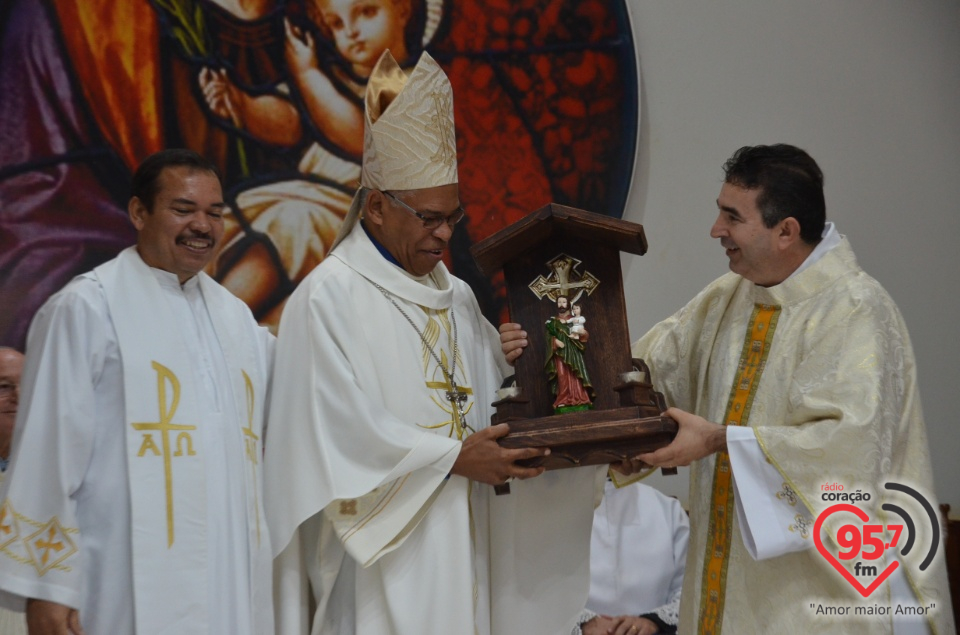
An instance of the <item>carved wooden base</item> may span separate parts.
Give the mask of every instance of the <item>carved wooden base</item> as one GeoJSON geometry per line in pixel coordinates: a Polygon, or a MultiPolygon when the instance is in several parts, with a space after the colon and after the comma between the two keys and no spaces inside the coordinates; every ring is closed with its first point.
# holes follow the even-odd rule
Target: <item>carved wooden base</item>
{"type": "Polygon", "coordinates": [[[493,404],[498,409],[493,418],[493,424],[510,423],[510,433],[499,440],[501,446],[507,448],[550,448],[550,456],[519,462],[532,467],[543,466],[549,470],[591,465],[617,463],[668,445],[676,435],[679,426],[674,420],[660,414],[667,409],[662,394],[655,391],[648,381],[649,371],[641,360],[634,360],[636,371],[623,376],[628,380],[612,388],[618,393],[621,407],[604,410],[589,411],[535,418],[528,418],[529,401],[523,397],[522,389],[512,389],[514,394],[493,404]]]}
{"type": "MultiPolygon", "coordinates": [[[[591,411],[533,419],[521,419],[509,421],[511,432],[500,440],[500,445],[505,448],[550,447],[551,455],[519,462],[530,467],[545,466],[548,470],[590,465],[617,463],[668,445],[677,433],[677,423],[664,415],[646,416],[641,407],[628,407],[596,412],[591,411]]],[[[505,422],[497,418],[496,423],[505,422]]]]}

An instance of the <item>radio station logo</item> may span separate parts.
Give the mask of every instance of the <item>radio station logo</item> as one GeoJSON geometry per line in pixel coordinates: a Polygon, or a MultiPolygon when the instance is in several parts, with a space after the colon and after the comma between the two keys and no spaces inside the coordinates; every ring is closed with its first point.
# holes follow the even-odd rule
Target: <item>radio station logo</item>
{"type": "MultiPolygon", "coordinates": [[[[843,484],[824,484],[822,499],[826,501],[841,501],[826,508],[818,516],[814,525],[814,542],[821,555],[866,599],[901,565],[901,560],[915,549],[921,549],[925,546],[916,544],[917,525],[908,511],[892,503],[884,503],[880,508],[899,518],[900,522],[884,524],[871,522],[870,515],[856,504],[870,501],[872,495],[858,490],[852,493],[844,492],[843,484]],[[822,528],[828,518],[832,527],[841,524],[833,537],[839,549],[835,553],[821,540],[822,528]],[[898,550],[900,558],[893,558],[881,571],[880,559],[889,549],[898,550]]],[[[933,561],[939,547],[940,527],[934,508],[926,498],[913,488],[899,483],[888,482],[883,486],[888,490],[900,493],[915,500],[927,514],[920,522],[929,523],[931,538],[925,557],[919,566],[920,571],[925,571],[933,561]]]]}

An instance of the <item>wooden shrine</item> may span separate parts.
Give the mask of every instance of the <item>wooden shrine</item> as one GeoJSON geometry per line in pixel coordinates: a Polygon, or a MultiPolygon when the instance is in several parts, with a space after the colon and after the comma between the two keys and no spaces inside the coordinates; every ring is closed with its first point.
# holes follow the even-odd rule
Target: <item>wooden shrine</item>
{"type": "Polygon", "coordinates": [[[520,323],[528,335],[528,346],[515,364],[515,385],[501,388],[492,424],[510,422],[511,432],[499,441],[503,447],[550,447],[551,455],[527,463],[553,469],[618,462],[667,445],[676,435],[677,423],[661,414],[666,408],[662,394],[653,391],[649,370],[643,361],[631,358],[620,258],[621,251],[643,256],[647,247],[642,225],[551,203],[471,247],[471,252],[481,271],[488,277],[503,269],[511,321],[520,323]]]}

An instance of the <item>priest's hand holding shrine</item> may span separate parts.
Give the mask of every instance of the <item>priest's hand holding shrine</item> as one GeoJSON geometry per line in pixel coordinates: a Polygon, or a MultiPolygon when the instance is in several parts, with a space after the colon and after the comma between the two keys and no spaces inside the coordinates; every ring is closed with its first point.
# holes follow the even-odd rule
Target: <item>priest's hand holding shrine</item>
{"type": "Polygon", "coordinates": [[[694,461],[727,449],[726,438],[726,428],[719,424],[708,421],[704,418],[673,407],[668,409],[664,414],[677,422],[679,427],[676,438],[668,445],[653,452],[639,455],[637,459],[655,467],[673,467],[690,465],[694,461]]]}
{"type": "Polygon", "coordinates": [[[517,465],[516,461],[549,455],[549,449],[534,448],[516,449],[503,448],[496,441],[509,433],[509,424],[498,424],[484,429],[471,435],[464,439],[460,453],[453,466],[451,473],[466,477],[471,480],[492,485],[500,485],[512,478],[521,479],[536,477],[543,473],[544,467],[524,467],[517,465]]]}
{"type": "Polygon", "coordinates": [[[611,463],[610,467],[620,473],[629,476],[655,467],[637,458],[632,458],[616,463],[611,463]]]}

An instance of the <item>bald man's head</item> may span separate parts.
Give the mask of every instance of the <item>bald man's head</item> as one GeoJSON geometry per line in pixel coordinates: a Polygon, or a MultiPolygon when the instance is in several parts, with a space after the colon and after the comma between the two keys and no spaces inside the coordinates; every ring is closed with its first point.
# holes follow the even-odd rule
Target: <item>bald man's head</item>
{"type": "Polygon", "coordinates": [[[5,458],[9,456],[9,450],[19,403],[19,388],[24,357],[22,353],[14,349],[6,347],[0,347],[0,457],[5,458]]]}

